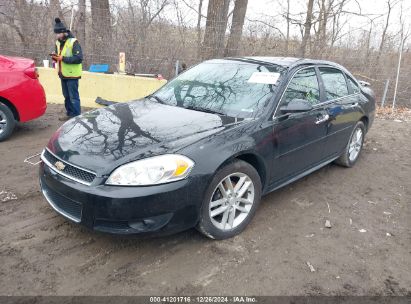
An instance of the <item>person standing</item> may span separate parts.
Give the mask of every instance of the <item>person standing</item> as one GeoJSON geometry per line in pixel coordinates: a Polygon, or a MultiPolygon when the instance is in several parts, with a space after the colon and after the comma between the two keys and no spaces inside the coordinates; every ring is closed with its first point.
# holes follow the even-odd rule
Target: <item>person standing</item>
{"type": "Polygon", "coordinates": [[[59,117],[59,121],[65,121],[73,117],[80,115],[81,111],[79,92],[78,90],[79,86],[79,79],[81,78],[82,70],[82,64],[83,56],[81,47],[78,41],[65,26],[59,18],[55,18],[54,33],[56,34],[55,53],[52,54],[52,59],[56,62],[57,66],[58,74],[61,80],[62,90],[65,102],[66,115],[59,117]]]}

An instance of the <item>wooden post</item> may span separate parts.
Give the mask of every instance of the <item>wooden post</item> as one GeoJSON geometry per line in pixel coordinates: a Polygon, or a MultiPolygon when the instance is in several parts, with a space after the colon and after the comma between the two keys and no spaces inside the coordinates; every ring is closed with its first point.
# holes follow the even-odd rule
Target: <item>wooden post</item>
{"type": "MultiPolygon", "coordinates": [[[[395,109],[398,86],[399,77],[401,64],[402,54],[404,42],[405,39],[403,39],[401,41],[401,45],[399,51],[399,56],[397,70],[396,80],[394,94],[392,109],[393,110],[395,109]]],[[[402,36],[400,37],[402,38],[402,36]]]]}
{"type": "Polygon", "coordinates": [[[175,64],[175,76],[178,76],[179,72],[179,60],[177,60],[175,64]]]}

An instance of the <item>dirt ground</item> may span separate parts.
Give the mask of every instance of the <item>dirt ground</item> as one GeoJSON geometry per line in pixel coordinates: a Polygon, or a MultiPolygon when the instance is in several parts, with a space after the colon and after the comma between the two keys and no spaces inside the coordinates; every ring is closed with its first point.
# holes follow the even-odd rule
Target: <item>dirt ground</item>
{"type": "Polygon", "coordinates": [[[0,295],[234,295],[411,295],[411,122],[377,119],[367,138],[365,148],[356,166],[351,169],[330,165],[287,187],[265,196],[255,218],[242,234],[230,240],[214,241],[206,239],[194,230],[167,237],[150,239],[120,238],[96,233],[70,223],[52,210],[39,192],[37,167],[22,162],[27,156],[40,152],[60,123],[57,118],[60,107],[50,105],[47,114],[38,120],[20,125],[10,140],[0,143],[0,169],[2,173],[0,183],[0,295]],[[332,228],[324,228],[327,218],[331,222],[332,228]],[[309,264],[313,266],[314,272],[310,271],[309,264]]]}

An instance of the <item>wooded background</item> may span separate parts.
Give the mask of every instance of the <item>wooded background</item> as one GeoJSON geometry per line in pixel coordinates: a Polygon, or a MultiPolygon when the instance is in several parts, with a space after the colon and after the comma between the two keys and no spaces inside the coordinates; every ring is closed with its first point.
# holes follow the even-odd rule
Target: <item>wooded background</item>
{"type": "Polygon", "coordinates": [[[175,75],[176,60],[189,66],[210,58],[245,55],[252,56],[282,56],[305,57],[331,60],[346,66],[358,79],[370,82],[376,93],[379,102],[382,97],[385,84],[389,80],[386,104],[393,101],[400,51],[402,55],[396,99],[396,104],[411,107],[411,22],[410,0],[207,0],[31,0],[0,0],[0,54],[33,58],[40,65],[54,48],[54,17],[59,16],[68,28],[72,23],[72,31],[83,47],[85,69],[92,63],[109,63],[112,71],[116,71],[119,52],[126,52],[126,71],[133,73],[159,73],[169,79],[175,75]],[[365,8],[376,2],[382,2],[384,12],[374,13],[362,13],[365,8]],[[249,12],[257,5],[268,12],[257,15],[249,12]]]}

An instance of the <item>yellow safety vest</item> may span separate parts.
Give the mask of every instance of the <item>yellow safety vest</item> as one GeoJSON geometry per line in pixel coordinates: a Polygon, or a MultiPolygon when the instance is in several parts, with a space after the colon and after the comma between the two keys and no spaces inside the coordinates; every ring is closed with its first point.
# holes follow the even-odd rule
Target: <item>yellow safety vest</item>
{"type": "MultiPolygon", "coordinates": [[[[77,78],[81,77],[82,71],[82,64],[69,64],[62,61],[58,64],[58,71],[61,73],[63,77],[73,78],[77,78]]],[[[56,43],[57,50],[59,55],[66,57],[70,57],[73,56],[73,43],[78,40],[75,38],[68,38],[65,43],[62,50],[60,52],[60,41],[57,40],[56,43]]]]}

